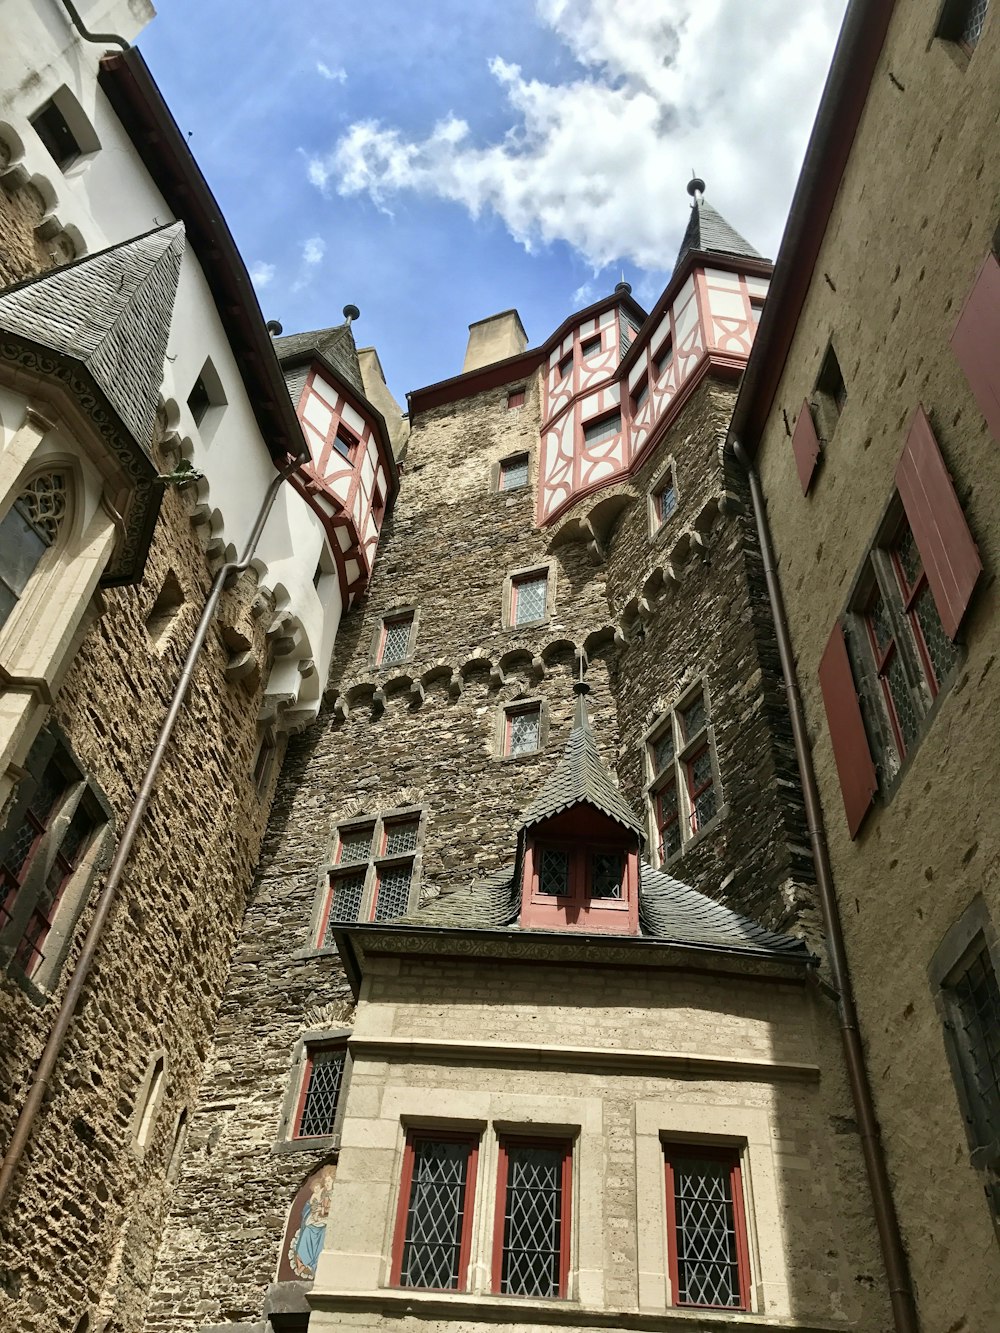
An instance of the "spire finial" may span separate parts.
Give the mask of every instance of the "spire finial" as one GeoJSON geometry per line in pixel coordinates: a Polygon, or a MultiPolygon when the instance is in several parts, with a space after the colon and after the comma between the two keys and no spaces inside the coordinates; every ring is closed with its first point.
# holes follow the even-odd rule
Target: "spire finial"
{"type": "Polygon", "coordinates": [[[699,202],[701,197],[704,193],[706,188],[704,180],[698,176],[692,167],[692,176],[686,187],[688,193],[696,205],[699,202]]]}
{"type": "Polygon", "coordinates": [[[586,663],[584,654],[580,653],[577,658],[578,666],[578,675],[572,686],[576,699],[574,722],[574,730],[582,729],[589,730],[589,719],[586,704],[586,696],[590,691],[590,687],[585,678],[586,663]]]}

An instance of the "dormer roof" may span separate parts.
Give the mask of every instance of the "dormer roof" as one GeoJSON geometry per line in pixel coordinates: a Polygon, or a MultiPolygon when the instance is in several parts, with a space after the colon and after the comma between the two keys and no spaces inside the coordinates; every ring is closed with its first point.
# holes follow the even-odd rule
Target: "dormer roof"
{"type": "Polygon", "coordinates": [[[579,804],[587,804],[635,834],[641,843],[644,839],[643,823],[623,797],[611,772],[601,755],[589,723],[585,699],[586,687],[582,681],[576,684],[577,698],[574,724],[562,758],[537,795],[522,814],[520,824],[526,830],[579,804]]]}
{"type": "Polygon", "coordinates": [[[0,293],[0,329],[79,364],[89,375],[131,435],[147,454],[151,449],[165,357],[185,239],[184,224],[176,222],[31,278],[0,293]]]}
{"type": "Polygon", "coordinates": [[[730,257],[761,259],[760,255],[718,212],[715,208],[699,195],[694,200],[691,207],[689,220],[674,267],[679,268],[686,255],[693,251],[718,254],[730,257]]]}

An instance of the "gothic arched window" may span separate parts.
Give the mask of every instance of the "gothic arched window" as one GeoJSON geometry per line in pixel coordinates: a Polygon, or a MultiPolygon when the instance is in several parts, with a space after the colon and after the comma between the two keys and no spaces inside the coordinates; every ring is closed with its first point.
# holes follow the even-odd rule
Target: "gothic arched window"
{"type": "Polygon", "coordinates": [[[67,489],[65,476],[58,472],[39,474],[29,482],[0,523],[0,627],[9,618],[48,548],[55,543],[67,511],[67,489]]]}

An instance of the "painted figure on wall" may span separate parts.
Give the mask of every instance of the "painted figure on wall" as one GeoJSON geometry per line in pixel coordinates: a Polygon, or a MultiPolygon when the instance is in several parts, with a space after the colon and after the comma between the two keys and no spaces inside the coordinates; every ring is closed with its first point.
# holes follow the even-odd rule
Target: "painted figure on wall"
{"type": "Polygon", "coordinates": [[[335,1177],[335,1166],[325,1165],[308,1177],[295,1196],[290,1214],[278,1272],[278,1280],[314,1280],[317,1261],[323,1248],[330,1209],[332,1187],[335,1177]]]}

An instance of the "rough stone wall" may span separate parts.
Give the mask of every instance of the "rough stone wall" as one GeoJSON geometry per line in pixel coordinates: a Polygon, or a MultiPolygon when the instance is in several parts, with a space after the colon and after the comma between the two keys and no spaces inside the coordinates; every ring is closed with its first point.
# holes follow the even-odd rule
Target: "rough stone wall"
{"type": "Polygon", "coordinates": [[[290,743],[254,895],[246,919],[157,1275],[149,1329],[161,1332],[259,1320],[275,1272],[288,1206],[305,1176],[332,1154],[280,1142],[282,1111],[291,1076],[293,1046],[304,1032],[346,1022],[348,990],[336,955],[313,947],[314,911],[339,820],[417,802],[426,812],[421,891],[447,893],[512,860],[518,816],[563,751],[571,725],[574,652],[587,648],[590,714],[599,745],[637,809],[644,803],[639,735],[692,665],[705,674],[711,690],[729,814],[672,871],[773,923],[793,921],[788,886],[804,876],[801,858],[788,844],[799,814],[794,791],[788,787],[786,741],[766,728],[775,708],[766,683],[752,552],[746,520],[727,514],[709,537],[710,564],[688,561],[677,592],[657,603],[644,640],[630,634],[627,648],[616,648],[613,631],[635,619],[626,613],[667,542],[648,540],[645,489],[669,449],[675,455],[682,505],[670,528],[675,535],[711,514],[724,485],[717,440],[732,402],[731,390],[706,381],[693,397],[669,439],[628,492],[626,514],[598,551],[573,526],[589,502],[576,506],[556,532],[534,528],[538,408],[537,384],[529,385],[525,407],[507,411],[507,386],[423,414],[413,425],[398,501],[385,531],[366,602],[341,623],[324,713],[310,730],[290,743]],[[545,625],[510,629],[502,621],[504,581],[510,572],[544,564],[555,579],[554,609],[545,625]],[[522,698],[542,700],[548,730],[540,752],[506,759],[496,754],[501,706],[522,698]],[[384,613],[415,607],[419,619],[409,661],[381,671],[372,666],[371,647],[384,613]],[[529,487],[497,493],[494,472],[501,458],[527,449],[532,456],[529,487]]]}
{"type": "Polygon", "coordinates": [[[906,0],[896,10],[759,455],[789,618],[877,1109],[924,1328],[960,1331],[993,1328],[1000,1302],[997,1242],[980,1176],[973,1168],[928,968],[942,939],[977,895],[983,895],[995,926],[1000,922],[1000,833],[996,816],[996,775],[1000,765],[997,583],[1000,445],[989,433],[948,340],[1000,220],[1000,154],[996,92],[1000,76],[1000,16],[991,4],[982,37],[971,60],[933,36],[940,9],[935,0],[906,0]],[[855,842],[849,836],[816,671],[827,640],[891,495],[908,421],[919,402],[927,411],[986,568],[962,631],[963,661],[888,802],[877,801],[855,842]],[[782,413],[794,424],[803,396],[809,394],[831,337],[846,381],[847,401],[808,498],[801,494],[782,413]]]}
{"type": "MultiPolygon", "coordinates": [[[[389,1327],[404,1314],[425,1329],[473,1328],[499,1317],[491,1292],[497,1135],[528,1125],[571,1132],[574,1158],[569,1295],[579,1313],[565,1325],[585,1328],[614,1311],[680,1318],[669,1306],[661,1138],[721,1135],[748,1143],[745,1167],[756,1313],[766,1329],[792,1318],[796,1328],[858,1327],[872,1333],[891,1328],[860,1157],[830,1004],[812,987],[721,970],[690,974],[677,965],[573,968],[536,961],[368,956],[366,992],[357,1012],[355,1061],[327,1248],[317,1271],[311,1327],[389,1327]],[[401,1172],[405,1123],[443,1123],[481,1135],[473,1215],[470,1295],[435,1299],[432,1293],[385,1290],[401,1172]],[[642,1058],[639,1052],[682,1053],[691,1061],[686,1073],[642,1058]],[[696,1064],[736,1056],[747,1062],[740,1078],[696,1064]],[[465,1043],[462,1060],[442,1058],[441,1040],[465,1043]]],[[[519,1328],[542,1322],[531,1300],[507,1302],[519,1328]]]]}
{"type": "MultiPolygon", "coordinates": [[[[180,1112],[192,1109],[259,849],[270,793],[259,799],[252,780],[260,693],[259,674],[243,684],[226,684],[226,625],[246,634],[264,661],[266,619],[251,615],[256,586],[251,574],[224,598],[221,616],[212,630],[92,971],[11,1196],[2,1232],[2,1324],[38,1333],[72,1328],[87,1313],[91,1328],[139,1329],[170,1190],[165,1178],[180,1112]],[[134,1149],[134,1110],[151,1062],[159,1051],[166,1055],[165,1091],[144,1152],[134,1149]]],[[[106,608],[78,650],[51,710],[87,773],[104,790],[119,831],[136,791],[210,582],[210,570],[190,518],[194,494],[167,492],[142,584],[104,592],[106,608]],[[168,570],[174,571],[187,597],[160,655],[152,647],[144,624],[168,570]]],[[[81,947],[104,871],[96,875],[58,983],[48,1001],[39,1005],[9,976],[0,985],[0,1079],[5,1089],[2,1123],[5,1142],[81,947]]]]}

